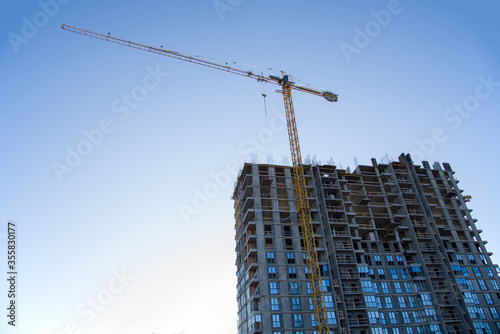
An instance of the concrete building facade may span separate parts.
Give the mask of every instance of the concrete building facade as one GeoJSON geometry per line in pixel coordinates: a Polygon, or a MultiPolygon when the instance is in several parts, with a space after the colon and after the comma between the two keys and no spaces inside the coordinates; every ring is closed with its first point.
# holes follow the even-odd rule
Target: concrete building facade
{"type": "MultiPolygon", "coordinates": [[[[466,204],[468,197],[464,196],[449,164],[413,165],[410,156],[401,155],[398,162],[379,163],[373,158],[371,166],[359,166],[352,172],[329,165],[305,165],[310,203],[328,321],[331,333],[377,333],[388,334],[411,333],[500,333],[500,285],[497,266],[493,264],[470,211],[466,204]]],[[[297,220],[293,170],[287,166],[256,164],[245,164],[238,176],[234,192],[238,317],[238,334],[313,334],[315,324],[309,296],[309,286],[300,226],[297,220]]]]}

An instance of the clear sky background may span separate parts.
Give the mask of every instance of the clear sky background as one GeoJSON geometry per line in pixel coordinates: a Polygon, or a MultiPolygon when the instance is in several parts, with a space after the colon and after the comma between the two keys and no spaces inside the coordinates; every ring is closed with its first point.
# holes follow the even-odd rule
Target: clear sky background
{"type": "MultiPolygon", "coordinates": [[[[3,310],[0,333],[178,334],[236,334],[234,229],[232,191],[239,166],[250,160],[282,162],[289,154],[288,138],[283,123],[283,102],[274,85],[264,85],[252,80],[78,35],[61,29],[63,23],[167,49],[281,70],[318,88],[339,93],[338,104],[299,91],[293,94],[303,157],[353,168],[355,156],[359,164],[369,164],[372,156],[380,161],[385,156],[396,159],[403,152],[412,154],[418,164],[420,160],[450,162],[465,194],[473,195],[470,206],[496,263],[500,262],[500,247],[494,235],[498,232],[498,167],[500,87],[500,4],[495,1],[287,1],[237,0],[147,1],[43,0],[39,1],[3,1],[0,17],[1,90],[0,147],[2,160],[0,178],[0,267],[6,276],[6,226],[9,219],[18,225],[18,315],[16,328],[7,325],[3,310]],[[262,93],[268,94],[266,117],[262,93]]],[[[0,305],[7,305],[7,283],[0,280],[0,305]]],[[[253,69],[266,75],[279,71],[253,69]]]]}

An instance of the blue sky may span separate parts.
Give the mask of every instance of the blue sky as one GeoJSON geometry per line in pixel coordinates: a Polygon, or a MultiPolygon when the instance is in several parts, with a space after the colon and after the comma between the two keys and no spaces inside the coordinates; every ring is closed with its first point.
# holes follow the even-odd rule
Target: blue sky
{"type": "MultiPolygon", "coordinates": [[[[255,153],[262,163],[271,155],[276,163],[289,156],[288,138],[283,123],[283,100],[272,85],[266,86],[251,80],[63,31],[63,23],[171,50],[287,71],[293,78],[339,94],[339,102],[334,104],[314,96],[297,92],[293,95],[303,156],[353,167],[354,156],[362,164],[369,164],[371,158],[397,157],[403,152],[412,153],[416,160],[450,162],[465,193],[473,196],[470,205],[497,264],[500,247],[488,237],[497,232],[496,191],[500,184],[491,168],[498,166],[500,88],[498,3],[494,1],[296,1],[105,1],[6,1],[1,12],[0,56],[2,101],[0,144],[3,160],[0,176],[0,225],[5,226],[9,220],[17,222],[19,243],[19,317],[16,329],[1,323],[1,333],[181,333],[236,334],[236,320],[233,212],[231,194],[238,167],[255,153]],[[53,164],[67,165],[68,152],[79,150],[86,154],[57,176],[53,164]],[[136,97],[129,106],[123,100],[127,95],[136,97]],[[261,93],[267,93],[267,117],[261,93]]],[[[5,253],[5,235],[0,246],[5,253]]],[[[3,281],[0,292],[8,289],[3,281]]]]}

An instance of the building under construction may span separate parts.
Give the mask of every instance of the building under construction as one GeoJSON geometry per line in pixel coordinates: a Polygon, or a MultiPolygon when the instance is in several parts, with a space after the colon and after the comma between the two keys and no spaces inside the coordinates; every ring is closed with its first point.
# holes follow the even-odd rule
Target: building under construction
{"type": "MultiPolygon", "coordinates": [[[[500,333],[500,292],[497,266],[492,263],[483,241],[467,206],[468,197],[463,195],[453,171],[448,163],[414,165],[409,156],[401,155],[398,162],[379,163],[373,158],[371,166],[357,166],[353,172],[330,165],[304,165],[304,168],[328,325],[330,333],[500,333]]],[[[315,322],[301,226],[298,222],[293,167],[264,164],[244,164],[234,189],[235,214],[238,318],[238,333],[301,334],[315,334],[315,322]]]]}

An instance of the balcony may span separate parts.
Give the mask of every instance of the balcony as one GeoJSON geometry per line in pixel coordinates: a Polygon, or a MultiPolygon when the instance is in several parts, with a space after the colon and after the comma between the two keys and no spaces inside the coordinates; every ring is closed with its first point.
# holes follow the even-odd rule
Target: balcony
{"type": "Polygon", "coordinates": [[[344,219],[340,219],[330,218],[329,220],[330,224],[335,225],[343,225],[347,224],[347,221],[344,219]]]}
{"type": "Polygon", "coordinates": [[[446,278],[447,276],[444,272],[440,271],[429,271],[428,274],[429,277],[432,278],[446,278]]]}
{"type": "Polygon", "coordinates": [[[370,198],[368,197],[364,197],[356,204],[359,205],[366,205],[370,202],[370,198]]]}
{"type": "Polygon", "coordinates": [[[334,244],[334,248],[337,250],[352,250],[353,248],[351,243],[349,242],[345,242],[335,241],[334,244]]]}
{"type": "Polygon", "coordinates": [[[449,292],[451,291],[451,287],[443,285],[432,285],[433,290],[438,293],[443,292],[449,292]]]}
{"type": "Polygon", "coordinates": [[[460,322],[462,321],[457,315],[453,314],[442,314],[442,316],[445,322],[460,322]]]}
{"type": "Polygon", "coordinates": [[[360,317],[356,318],[350,318],[349,321],[349,325],[352,326],[365,326],[369,325],[369,321],[368,318],[360,317]]]}
{"type": "Polygon", "coordinates": [[[416,238],[421,239],[432,239],[432,235],[430,233],[420,232],[417,231],[415,234],[416,238]]]}
{"type": "Polygon", "coordinates": [[[251,333],[263,333],[263,327],[261,322],[256,322],[251,325],[251,333]]]}
{"type": "Polygon", "coordinates": [[[344,211],[344,209],[342,205],[327,205],[326,208],[329,211],[344,211]]]}
{"type": "Polygon", "coordinates": [[[361,287],[357,287],[343,286],[343,293],[346,294],[363,294],[361,287]]]}
{"type": "Polygon", "coordinates": [[[360,278],[359,273],[353,272],[341,272],[340,274],[340,278],[343,280],[353,280],[358,279],[360,278]]]}
{"type": "Polygon", "coordinates": [[[335,237],[349,237],[350,235],[348,231],[332,231],[332,236],[335,237]]]}
{"type": "Polygon", "coordinates": [[[339,253],[336,257],[338,265],[339,264],[352,264],[356,263],[355,258],[352,256],[349,255],[341,256],[339,253]]]}
{"type": "Polygon", "coordinates": [[[260,281],[259,277],[257,276],[259,275],[255,275],[250,279],[249,284],[251,286],[255,286],[257,287],[259,285],[260,281]]]}
{"type": "Polygon", "coordinates": [[[241,222],[244,224],[246,224],[255,219],[255,213],[254,209],[251,209],[247,211],[244,216],[242,220],[241,218],[241,222]]]}
{"type": "Polygon", "coordinates": [[[346,305],[346,309],[356,310],[357,309],[364,309],[366,308],[364,303],[362,302],[347,301],[345,304],[346,305]]]}

